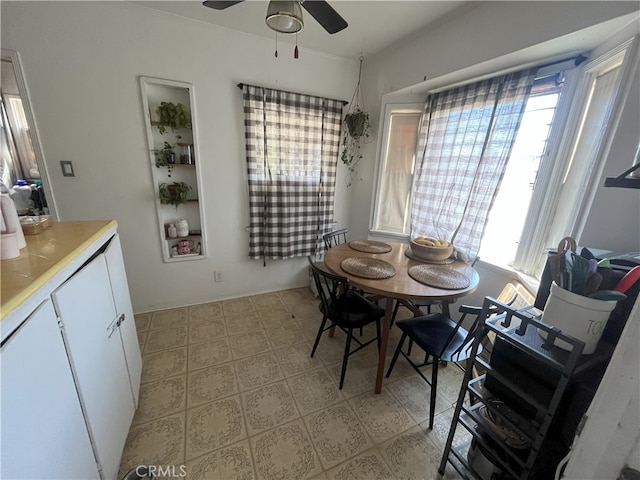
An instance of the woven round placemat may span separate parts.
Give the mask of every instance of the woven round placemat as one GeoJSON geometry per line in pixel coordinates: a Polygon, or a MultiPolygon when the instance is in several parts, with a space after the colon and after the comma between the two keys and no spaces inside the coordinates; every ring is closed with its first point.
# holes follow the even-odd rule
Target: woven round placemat
{"type": "Polygon", "coordinates": [[[446,289],[462,289],[467,288],[470,284],[470,279],[465,275],[446,266],[415,265],[408,270],[409,276],[419,282],[431,286],[446,289]]]}
{"type": "Polygon", "coordinates": [[[355,250],[368,253],[386,253],[391,251],[392,247],[384,242],[363,240],[357,240],[349,242],[349,247],[355,250]]]}
{"type": "Polygon", "coordinates": [[[383,279],[391,277],[395,275],[396,271],[394,266],[387,262],[379,259],[371,258],[363,258],[354,257],[345,259],[340,263],[343,270],[353,275],[364,278],[375,279],[383,279]]]}
{"type": "Polygon", "coordinates": [[[413,254],[410,247],[407,247],[405,251],[405,256],[414,260],[426,263],[437,265],[447,265],[452,263],[456,260],[452,257],[446,259],[437,261],[435,260],[427,260],[417,256],[413,254]]]}

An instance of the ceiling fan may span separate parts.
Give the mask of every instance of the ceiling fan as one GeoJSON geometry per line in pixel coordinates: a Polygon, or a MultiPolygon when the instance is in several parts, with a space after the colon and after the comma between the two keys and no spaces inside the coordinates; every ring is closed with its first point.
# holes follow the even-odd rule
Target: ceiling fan
{"type": "MultiPolygon", "coordinates": [[[[269,4],[265,21],[268,27],[280,33],[297,33],[303,28],[304,24],[302,16],[301,6],[330,34],[334,34],[344,29],[349,25],[326,1],[320,0],[295,0],[283,1],[271,0],[269,4]]],[[[244,0],[208,0],[203,2],[204,6],[218,10],[223,10],[243,1],[244,0]]]]}

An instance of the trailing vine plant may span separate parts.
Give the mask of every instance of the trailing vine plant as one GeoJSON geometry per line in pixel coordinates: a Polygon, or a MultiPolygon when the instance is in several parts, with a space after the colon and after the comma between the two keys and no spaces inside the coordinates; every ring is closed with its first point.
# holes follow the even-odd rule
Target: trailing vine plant
{"type": "Polygon", "coordinates": [[[368,143],[367,140],[371,137],[372,127],[369,119],[369,115],[364,109],[364,103],[361,88],[361,84],[362,64],[364,59],[361,55],[358,81],[349,108],[343,122],[342,148],[341,161],[346,166],[348,171],[345,181],[347,186],[351,186],[359,162],[363,157],[361,151],[362,142],[368,143]]]}

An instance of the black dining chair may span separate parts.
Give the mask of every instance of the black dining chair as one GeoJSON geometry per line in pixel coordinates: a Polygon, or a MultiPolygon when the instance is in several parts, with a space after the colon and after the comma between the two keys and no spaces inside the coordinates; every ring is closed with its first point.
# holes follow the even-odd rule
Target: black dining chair
{"type": "Polygon", "coordinates": [[[477,315],[469,329],[465,329],[462,325],[469,313],[477,314],[475,309],[466,310],[466,306],[460,306],[462,314],[459,321],[455,322],[441,313],[433,313],[428,315],[395,322],[402,334],[386,375],[388,379],[395,365],[399,355],[402,354],[413,368],[431,387],[430,397],[429,428],[433,427],[437,388],[439,362],[462,362],[469,358],[471,351],[471,347],[476,331],[479,315],[477,315]],[[407,338],[425,351],[425,361],[417,365],[410,357],[410,351],[404,352],[402,348],[407,338]],[[423,373],[421,368],[430,364],[432,368],[430,381],[423,373]]]}
{"type": "Polygon", "coordinates": [[[321,301],[319,308],[323,315],[323,319],[318,331],[310,357],[314,356],[323,332],[336,326],[346,333],[347,337],[343,357],[339,388],[342,389],[348,361],[348,357],[376,340],[379,352],[381,333],[381,321],[385,313],[384,309],[369,301],[349,287],[349,280],[345,277],[330,273],[318,267],[309,256],[309,261],[316,286],[321,301]],[[376,323],[376,337],[363,343],[353,335],[353,329],[364,327],[372,323],[376,323]],[[351,350],[352,340],[358,344],[357,348],[351,350]]]}
{"type": "Polygon", "coordinates": [[[348,231],[347,227],[342,229],[336,230],[323,235],[323,239],[325,244],[325,249],[327,250],[333,247],[347,242],[347,237],[348,231]]]}

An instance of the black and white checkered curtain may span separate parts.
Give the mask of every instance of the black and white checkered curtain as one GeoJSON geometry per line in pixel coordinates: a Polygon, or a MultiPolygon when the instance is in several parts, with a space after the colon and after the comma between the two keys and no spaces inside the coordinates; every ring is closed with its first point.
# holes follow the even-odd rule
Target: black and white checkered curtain
{"type": "Polygon", "coordinates": [[[527,69],[430,95],[425,104],[418,136],[411,217],[412,236],[424,235],[451,241],[461,255],[469,261],[476,258],[491,207],[504,173],[535,77],[536,69],[527,69]]]}
{"type": "Polygon", "coordinates": [[[333,222],[334,196],[342,116],[342,101],[311,96],[243,84],[246,148],[250,209],[250,226],[249,259],[283,259],[314,254],[316,248],[321,248],[322,235],[330,231],[333,222]]]}

